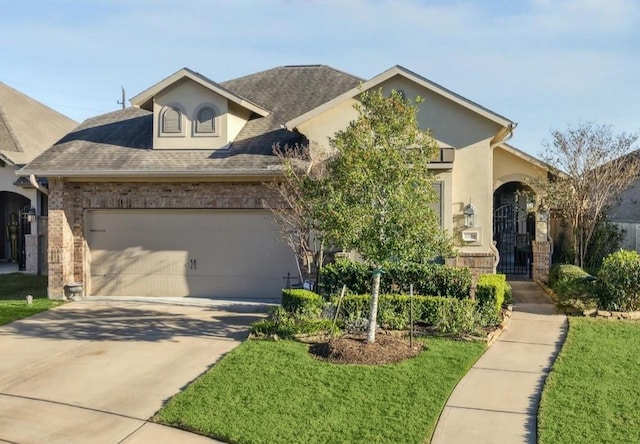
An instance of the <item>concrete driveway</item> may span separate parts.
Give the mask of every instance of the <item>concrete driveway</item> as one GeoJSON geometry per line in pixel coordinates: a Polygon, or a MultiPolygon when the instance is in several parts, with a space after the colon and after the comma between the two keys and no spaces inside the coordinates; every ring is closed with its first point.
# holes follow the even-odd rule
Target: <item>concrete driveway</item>
{"type": "Polygon", "coordinates": [[[205,438],[146,422],[169,399],[247,337],[249,324],[264,315],[268,306],[263,303],[214,301],[188,298],[155,300],[128,298],[88,299],[73,302],[35,316],[0,327],[0,442],[21,443],[100,443],[213,442],[205,438]]]}

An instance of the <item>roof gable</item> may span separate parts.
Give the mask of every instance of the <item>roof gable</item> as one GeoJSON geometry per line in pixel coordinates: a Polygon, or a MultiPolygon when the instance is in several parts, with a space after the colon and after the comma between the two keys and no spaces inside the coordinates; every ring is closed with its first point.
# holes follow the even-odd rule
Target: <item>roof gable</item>
{"type": "Polygon", "coordinates": [[[502,143],[496,146],[497,149],[501,149],[532,164],[539,168],[549,172],[553,172],[556,173],[556,169],[551,166],[545,162],[507,143],[502,143]]]}
{"type": "Polygon", "coordinates": [[[77,126],[76,122],[60,113],[29,97],[1,82],[0,83],[0,158],[12,164],[25,164],[48,148],[70,131],[77,126]]]}
{"type": "Polygon", "coordinates": [[[323,104],[305,113],[290,120],[286,124],[287,128],[292,129],[345,101],[354,98],[363,92],[371,89],[379,85],[395,76],[401,76],[477,114],[504,127],[511,127],[514,123],[506,118],[464,97],[401,66],[397,65],[382,73],[323,104]]]}
{"type": "Polygon", "coordinates": [[[183,79],[188,79],[221,96],[232,102],[253,112],[262,117],[269,115],[270,111],[257,105],[202,75],[187,68],[183,68],[130,99],[131,104],[142,109],[152,110],[152,98],[183,79]]]}

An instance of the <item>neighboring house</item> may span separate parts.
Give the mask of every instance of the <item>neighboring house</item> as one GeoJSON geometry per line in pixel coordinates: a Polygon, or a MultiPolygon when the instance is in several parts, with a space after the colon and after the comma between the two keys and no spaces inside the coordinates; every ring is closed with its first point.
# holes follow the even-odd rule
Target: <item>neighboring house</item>
{"type": "Polygon", "coordinates": [[[629,250],[640,251],[640,179],[636,179],[631,186],[622,192],[617,200],[611,204],[607,211],[607,219],[614,223],[622,230],[623,234],[622,242],[620,247],[629,250]]]}
{"type": "Polygon", "coordinates": [[[20,269],[31,273],[46,272],[46,259],[47,195],[46,182],[33,176],[19,177],[15,172],[43,152],[78,124],[74,121],[4,84],[0,81],[0,262],[17,262],[20,269]]]}
{"type": "Polygon", "coordinates": [[[398,65],[367,81],[323,65],[280,67],[220,83],[184,68],[131,99],[133,107],[89,119],[20,171],[24,175],[35,174],[49,179],[49,297],[62,297],[66,285],[76,281],[84,282],[87,295],[120,295],[193,296],[234,298],[277,297],[288,276],[298,277],[296,255],[281,242],[278,230],[263,203],[279,204],[263,183],[282,177],[281,164],[272,151],[273,144],[308,144],[314,157],[330,154],[328,138],[357,116],[353,107],[362,91],[380,88],[401,90],[408,98],[423,97],[418,117],[421,127],[431,129],[442,148],[433,165],[441,200],[440,214],[443,227],[454,235],[461,254],[449,263],[470,266],[475,273],[495,271],[499,254],[498,271],[529,274],[531,239],[537,240],[534,272],[545,274],[549,261],[546,224],[529,215],[538,207],[526,192],[535,178],[544,172],[545,164],[506,144],[516,125],[512,121],[460,96],[398,65]]]}

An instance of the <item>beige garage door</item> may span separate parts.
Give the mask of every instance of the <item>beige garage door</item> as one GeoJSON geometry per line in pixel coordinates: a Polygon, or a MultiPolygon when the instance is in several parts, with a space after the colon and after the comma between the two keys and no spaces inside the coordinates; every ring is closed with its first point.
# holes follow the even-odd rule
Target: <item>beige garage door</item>
{"type": "Polygon", "coordinates": [[[294,253],[280,239],[276,225],[270,212],[261,210],[117,210],[101,211],[88,211],[86,237],[89,249],[90,291],[91,295],[137,296],[181,296],[235,298],[278,298],[286,282],[286,275],[298,276],[294,253]]]}

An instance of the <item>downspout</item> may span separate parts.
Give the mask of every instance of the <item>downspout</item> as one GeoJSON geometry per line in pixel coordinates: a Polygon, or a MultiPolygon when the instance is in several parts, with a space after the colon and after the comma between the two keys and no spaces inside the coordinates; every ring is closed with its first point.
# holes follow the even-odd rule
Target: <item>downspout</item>
{"type": "Polygon", "coordinates": [[[512,121],[507,127],[503,127],[490,142],[490,148],[492,151],[495,147],[505,143],[513,137],[514,131],[518,124],[512,121]]]}
{"type": "Polygon", "coordinates": [[[35,175],[31,174],[30,176],[29,174],[29,180],[32,186],[42,193],[48,196],[49,194],[48,189],[44,187],[40,184],[38,183],[36,178],[35,175]]]}

